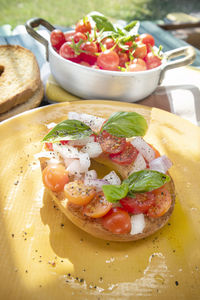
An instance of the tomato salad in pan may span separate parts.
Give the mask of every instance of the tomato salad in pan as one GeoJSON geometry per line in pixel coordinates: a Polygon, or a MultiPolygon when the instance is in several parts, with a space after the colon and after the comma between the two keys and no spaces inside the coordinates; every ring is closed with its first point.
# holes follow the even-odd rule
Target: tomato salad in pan
{"type": "Polygon", "coordinates": [[[161,65],[162,59],[161,51],[162,47],[156,48],[154,37],[149,33],[138,34],[138,21],[133,21],[125,26],[123,27],[119,25],[112,24],[105,16],[99,13],[94,12],[89,14],[79,21],[77,23],[72,31],[63,32],[58,29],[52,30],[50,37],[51,44],[55,51],[61,55],[64,58],[85,66],[97,69],[115,71],[132,72],[143,71],[155,68],[161,65]]]}
{"type": "Polygon", "coordinates": [[[43,139],[44,149],[37,156],[40,160],[44,185],[50,192],[57,204],[61,206],[62,211],[79,227],[93,235],[104,239],[122,241],[130,241],[145,237],[153,233],[165,224],[173,211],[174,201],[174,190],[173,183],[168,173],[168,169],[173,165],[165,155],[161,155],[154,147],[143,139],[147,129],[147,123],[143,116],[135,112],[116,112],[106,120],[92,115],[69,112],[68,119],[56,124],[48,124],[49,131],[43,139]],[[91,159],[110,167],[111,171],[102,178],[98,178],[98,170],[91,169],[91,159]]]}

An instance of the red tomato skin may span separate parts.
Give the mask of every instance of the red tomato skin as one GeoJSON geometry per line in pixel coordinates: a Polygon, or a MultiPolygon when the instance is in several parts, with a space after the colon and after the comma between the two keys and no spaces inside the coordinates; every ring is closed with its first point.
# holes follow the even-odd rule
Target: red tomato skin
{"type": "Polygon", "coordinates": [[[114,47],[115,43],[113,39],[108,37],[109,38],[104,38],[101,42],[104,46],[105,47],[107,48],[105,49],[112,49],[110,48],[114,47]]]}
{"type": "Polygon", "coordinates": [[[94,65],[96,63],[97,59],[96,53],[98,52],[98,48],[96,44],[93,42],[86,42],[82,44],[81,43],[80,49],[84,51],[80,55],[81,60],[91,65],[94,65]]]}
{"type": "Polygon", "coordinates": [[[51,32],[50,37],[51,45],[57,50],[59,50],[61,46],[65,43],[66,39],[65,41],[65,36],[63,32],[60,30],[56,29],[51,32]]]}
{"type": "Polygon", "coordinates": [[[103,192],[99,191],[95,196],[83,209],[83,215],[85,215],[89,217],[97,219],[102,217],[108,213],[112,207],[112,203],[108,202],[105,197],[103,192]]]}
{"type": "Polygon", "coordinates": [[[146,63],[147,69],[152,69],[157,67],[160,66],[162,62],[160,58],[156,56],[151,52],[149,52],[144,58],[144,59],[146,63]]]}
{"type": "Polygon", "coordinates": [[[124,149],[121,153],[117,154],[110,154],[109,157],[110,158],[112,162],[122,165],[127,165],[133,163],[136,158],[138,154],[138,150],[129,142],[126,142],[125,148],[124,149]]]}
{"type": "Polygon", "coordinates": [[[72,39],[73,39],[75,43],[77,43],[81,40],[87,40],[87,39],[86,35],[80,32],[76,32],[73,36],[72,39]]]}
{"type": "Polygon", "coordinates": [[[163,186],[151,192],[153,193],[155,197],[155,201],[154,205],[150,207],[147,213],[148,216],[154,218],[158,218],[165,214],[169,209],[171,205],[172,201],[171,195],[169,191],[167,190],[165,186],[163,186]]]}
{"type": "Polygon", "coordinates": [[[147,54],[147,49],[146,45],[142,43],[138,43],[137,46],[137,47],[134,52],[133,55],[135,58],[139,58],[143,59],[147,54]]]}
{"type": "Polygon", "coordinates": [[[130,233],[131,229],[131,220],[129,215],[126,211],[121,208],[117,207],[115,207],[110,210],[107,215],[105,215],[102,219],[102,223],[103,227],[114,234],[126,234],[130,233]]]}
{"type": "Polygon", "coordinates": [[[100,54],[97,59],[97,64],[100,68],[105,70],[116,71],[118,70],[119,62],[119,58],[118,54],[114,51],[108,50],[105,51],[100,53],[100,54]]]}
{"type": "Polygon", "coordinates": [[[110,134],[106,131],[104,130],[101,134],[96,136],[95,139],[95,141],[99,142],[104,153],[111,154],[116,154],[114,155],[121,153],[124,149],[126,145],[126,139],[124,138],[119,138],[114,136],[110,134]]]}
{"type": "Polygon", "coordinates": [[[125,67],[125,64],[129,61],[129,57],[128,57],[127,53],[123,52],[118,52],[119,60],[119,66],[121,67],[125,67]]]}
{"type": "Polygon", "coordinates": [[[53,144],[50,142],[46,142],[45,145],[49,151],[53,151],[53,144]]]}
{"type": "Polygon", "coordinates": [[[127,67],[127,71],[130,72],[134,72],[143,71],[147,70],[147,69],[146,65],[144,65],[137,63],[132,63],[127,67]]]}
{"type": "Polygon", "coordinates": [[[90,33],[92,28],[90,22],[88,21],[81,20],[76,24],[75,31],[78,32],[85,33],[89,32],[90,33]]]}
{"type": "Polygon", "coordinates": [[[142,33],[139,37],[139,39],[142,43],[146,44],[147,48],[147,52],[150,52],[152,47],[155,45],[155,41],[152,35],[145,33],[143,35],[142,33]]]}
{"type": "Polygon", "coordinates": [[[151,206],[155,204],[155,197],[153,193],[149,192],[147,193],[143,193],[139,194],[139,193],[135,195],[135,198],[130,197],[126,197],[120,200],[120,203],[126,212],[133,214],[141,214],[139,213],[147,214],[148,211],[151,206]]]}
{"type": "Polygon", "coordinates": [[[69,182],[68,172],[65,170],[64,166],[60,165],[49,165],[43,170],[42,175],[44,185],[51,190],[55,192],[59,192],[63,191],[65,184],[69,182]]]}
{"type": "Polygon", "coordinates": [[[65,42],[61,47],[59,51],[59,54],[64,58],[70,60],[74,62],[80,62],[80,55],[75,54],[75,53],[71,46],[72,44],[69,42],[65,42]]]}
{"type": "Polygon", "coordinates": [[[66,31],[68,32],[64,32],[65,37],[65,41],[67,42],[71,42],[74,36],[75,32],[76,31],[70,32],[66,31]]]}

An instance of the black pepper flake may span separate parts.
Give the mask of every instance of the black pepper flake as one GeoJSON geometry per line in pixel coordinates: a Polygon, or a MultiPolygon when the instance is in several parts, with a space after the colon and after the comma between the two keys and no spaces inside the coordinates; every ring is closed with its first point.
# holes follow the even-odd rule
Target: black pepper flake
{"type": "Polygon", "coordinates": [[[11,238],[14,238],[14,234],[10,235],[13,237],[11,238]]]}
{"type": "Polygon", "coordinates": [[[80,278],[77,277],[74,279],[78,280],[80,278]]]}
{"type": "Polygon", "coordinates": [[[14,185],[18,185],[19,181],[20,180],[18,180],[14,182],[14,185]]]}
{"type": "Polygon", "coordinates": [[[168,226],[172,225],[170,224],[172,223],[168,223],[168,226]]]}
{"type": "Polygon", "coordinates": [[[61,225],[62,229],[64,226],[63,222],[61,225]]]}
{"type": "Polygon", "coordinates": [[[106,245],[110,245],[109,241],[108,243],[107,241],[106,245]]]}
{"type": "Polygon", "coordinates": [[[175,285],[178,286],[179,284],[179,282],[177,281],[175,281],[175,285]]]}
{"type": "Polygon", "coordinates": [[[26,270],[25,273],[28,273],[28,270],[26,270]]]}
{"type": "Polygon", "coordinates": [[[78,281],[80,281],[80,283],[84,282],[84,279],[82,278],[78,281]]]}
{"type": "Polygon", "coordinates": [[[41,261],[43,260],[39,260],[39,263],[43,262],[41,261]]]}
{"type": "Polygon", "coordinates": [[[71,275],[69,272],[68,274],[69,278],[71,275]]]}
{"type": "Polygon", "coordinates": [[[35,250],[35,252],[38,252],[38,250],[35,250]]]}
{"type": "Polygon", "coordinates": [[[176,251],[174,248],[173,252],[175,253],[176,251]]]}
{"type": "Polygon", "coordinates": [[[101,281],[104,279],[101,277],[98,279],[101,281]]]}

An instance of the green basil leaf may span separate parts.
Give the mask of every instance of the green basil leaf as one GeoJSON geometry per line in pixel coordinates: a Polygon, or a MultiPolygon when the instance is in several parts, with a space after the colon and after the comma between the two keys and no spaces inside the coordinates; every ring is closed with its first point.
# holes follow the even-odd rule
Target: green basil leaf
{"type": "Polygon", "coordinates": [[[166,183],[170,181],[170,177],[167,175],[163,173],[157,172],[159,171],[149,170],[144,170],[136,172],[135,172],[130,175],[124,182],[128,184],[129,188],[129,190],[131,193],[138,192],[148,192],[158,188],[162,186],[166,183]]]}
{"type": "Polygon", "coordinates": [[[105,16],[101,15],[90,15],[90,16],[94,21],[96,24],[97,29],[100,31],[100,30],[107,31],[115,31],[115,29],[113,25],[105,16]]]}
{"type": "Polygon", "coordinates": [[[111,134],[118,137],[124,137],[129,138],[135,136],[144,136],[146,132],[147,128],[147,123],[143,116],[135,112],[118,112],[111,115],[111,116],[103,126],[101,131],[105,130],[111,134]]]}
{"type": "Polygon", "coordinates": [[[56,125],[43,139],[42,141],[47,142],[57,142],[61,140],[75,140],[83,138],[91,135],[93,132],[87,125],[77,120],[65,120],[56,125]]]}
{"type": "Polygon", "coordinates": [[[114,203],[123,198],[126,197],[129,188],[127,183],[124,182],[120,185],[103,185],[102,188],[103,191],[107,201],[114,203]]]}
{"type": "Polygon", "coordinates": [[[129,32],[130,31],[137,25],[138,21],[132,21],[132,22],[128,24],[124,27],[124,31],[125,30],[129,32]]]}

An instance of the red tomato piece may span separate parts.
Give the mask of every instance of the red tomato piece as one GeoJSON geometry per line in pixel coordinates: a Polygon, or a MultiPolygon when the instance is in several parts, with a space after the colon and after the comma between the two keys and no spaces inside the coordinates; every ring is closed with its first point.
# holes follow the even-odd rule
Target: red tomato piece
{"type": "Polygon", "coordinates": [[[55,192],[58,192],[63,191],[65,184],[67,184],[69,181],[68,173],[63,165],[57,164],[59,165],[50,165],[45,168],[42,173],[43,182],[46,187],[55,192]]]}
{"type": "Polygon", "coordinates": [[[147,69],[145,61],[144,64],[138,63],[134,63],[135,60],[134,59],[133,63],[129,64],[127,68],[127,71],[130,72],[135,72],[148,70],[147,69]]]}
{"type": "Polygon", "coordinates": [[[106,51],[100,53],[100,54],[97,59],[97,65],[102,69],[106,70],[117,71],[118,69],[119,62],[119,58],[118,54],[114,51],[110,50],[106,50],[106,51]]]}
{"type": "Polygon", "coordinates": [[[71,32],[66,31],[68,32],[64,32],[66,42],[71,42],[73,37],[74,37],[75,31],[71,32]]]}
{"type": "Polygon", "coordinates": [[[129,142],[126,142],[125,146],[122,152],[118,154],[110,154],[110,156],[109,156],[112,162],[122,165],[131,164],[136,158],[138,154],[138,150],[129,142]]]}
{"type": "Polygon", "coordinates": [[[50,37],[51,45],[57,50],[59,50],[61,46],[65,43],[66,39],[65,41],[65,36],[63,32],[60,30],[56,29],[51,32],[50,37]]]}
{"type": "Polygon", "coordinates": [[[129,57],[128,57],[127,53],[123,52],[118,52],[119,60],[119,66],[121,67],[125,67],[125,64],[129,61],[129,57]]]}
{"type": "Polygon", "coordinates": [[[71,42],[65,42],[61,47],[59,51],[59,53],[63,58],[68,59],[74,62],[80,62],[80,55],[75,54],[75,52],[71,46],[72,46],[71,42]]]}
{"type": "Polygon", "coordinates": [[[122,206],[128,213],[135,214],[139,214],[141,213],[146,214],[151,206],[155,203],[155,197],[153,193],[149,192],[145,193],[139,193],[135,194],[135,198],[131,197],[126,197],[120,200],[120,202],[122,206]]]}
{"type": "Polygon", "coordinates": [[[100,135],[96,136],[95,140],[100,143],[102,149],[104,153],[113,154],[117,154],[121,153],[124,149],[126,145],[126,139],[124,138],[117,137],[110,134],[106,131],[104,130],[100,135]]]}
{"type": "Polygon", "coordinates": [[[139,40],[144,44],[146,44],[147,48],[147,52],[150,52],[152,47],[155,45],[155,41],[153,36],[149,34],[145,33],[143,35],[142,33],[139,37],[139,40]]]}
{"type": "Polygon", "coordinates": [[[94,198],[85,206],[83,210],[83,214],[89,217],[94,218],[98,218],[102,217],[107,214],[112,207],[112,203],[108,202],[105,197],[103,192],[98,192],[94,198]]]}
{"type": "Polygon", "coordinates": [[[169,191],[164,186],[160,188],[153,191],[151,192],[153,193],[155,197],[155,201],[154,205],[150,207],[147,213],[148,216],[153,218],[157,218],[160,217],[166,213],[169,209],[171,205],[172,201],[171,195],[169,191]]]}
{"type": "Polygon", "coordinates": [[[110,210],[107,215],[105,215],[102,219],[102,223],[103,227],[114,234],[125,234],[130,233],[131,229],[131,220],[129,215],[126,211],[121,208],[117,207],[115,207],[110,210]]]}
{"type": "Polygon", "coordinates": [[[96,44],[97,43],[91,42],[86,42],[82,44],[81,44],[80,48],[85,52],[82,52],[80,56],[82,61],[84,61],[91,65],[95,64],[97,60],[97,58],[96,53],[98,52],[98,48],[96,44]]]}
{"type": "Polygon", "coordinates": [[[92,28],[90,22],[87,20],[81,20],[76,24],[75,31],[78,32],[85,33],[89,32],[90,33],[92,28]]]}
{"type": "Polygon", "coordinates": [[[81,40],[87,40],[87,39],[86,35],[80,32],[76,32],[73,36],[74,37],[72,37],[75,43],[77,43],[81,40]]]}
{"type": "Polygon", "coordinates": [[[78,181],[70,182],[64,186],[64,191],[65,195],[70,203],[72,203],[76,205],[85,205],[87,204],[95,197],[96,193],[96,188],[91,186],[85,186],[83,182],[79,180],[78,181]]]}
{"type": "Polygon", "coordinates": [[[46,142],[45,145],[49,151],[53,151],[53,144],[50,142],[46,142]]]}
{"type": "Polygon", "coordinates": [[[106,46],[106,49],[110,49],[110,48],[114,47],[115,43],[113,39],[108,37],[109,38],[105,38],[100,42],[102,43],[105,48],[106,46]]]}
{"type": "Polygon", "coordinates": [[[133,55],[135,58],[139,58],[143,59],[147,54],[147,49],[146,45],[142,43],[138,43],[137,46],[137,47],[133,53],[133,55]]]}
{"type": "Polygon", "coordinates": [[[151,52],[149,52],[144,59],[146,63],[147,67],[147,69],[152,69],[157,67],[161,65],[161,59],[157,56],[156,56],[151,52]]]}

